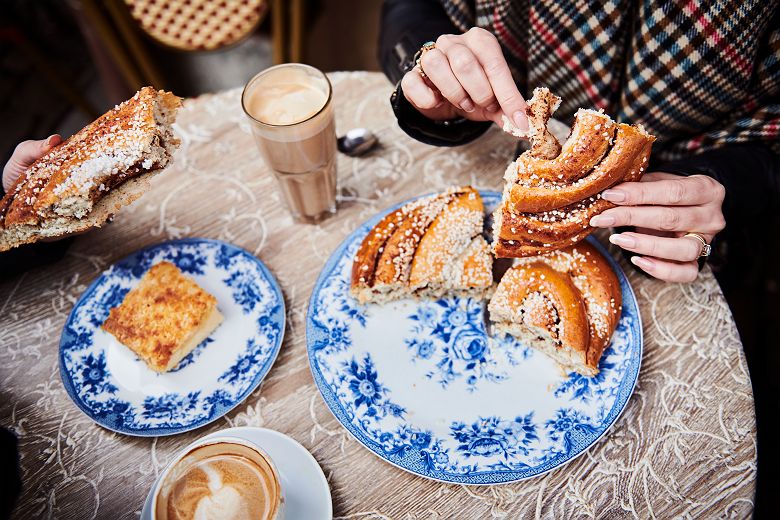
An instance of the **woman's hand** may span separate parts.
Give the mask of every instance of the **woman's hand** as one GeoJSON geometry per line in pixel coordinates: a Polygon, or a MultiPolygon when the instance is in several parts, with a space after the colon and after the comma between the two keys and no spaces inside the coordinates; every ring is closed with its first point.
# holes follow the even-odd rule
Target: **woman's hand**
{"type": "Polygon", "coordinates": [[[16,147],[11,157],[4,167],[2,175],[2,183],[3,189],[7,192],[26,169],[36,160],[48,152],[55,146],[61,143],[62,139],[57,133],[44,140],[29,140],[19,143],[16,147]]]}
{"type": "Polygon", "coordinates": [[[685,233],[694,232],[703,235],[708,243],[725,227],[725,221],[721,208],[725,194],[725,188],[712,178],[701,175],[686,177],[660,172],[655,172],[644,175],[641,182],[629,182],[618,185],[602,193],[602,197],[619,206],[608,210],[592,218],[590,224],[595,227],[635,226],[637,231],[610,235],[610,242],[638,255],[631,258],[632,262],[647,273],[662,280],[677,282],[690,282],[696,279],[698,272],[697,260],[702,248],[701,242],[691,237],[684,237],[685,233]]]}
{"type": "Polygon", "coordinates": [[[506,115],[515,126],[523,131],[527,130],[526,103],[517,88],[498,42],[493,34],[481,28],[473,28],[461,35],[442,35],[437,39],[435,48],[423,53],[420,62],[427,78],[423,77],[418,67],[412,68],[402,79],[401,86],[406,99],[420,112],[430,119],[443,120],[461,117],[476,121],[492,121],[502,126],[501,116],[506,115]]]}

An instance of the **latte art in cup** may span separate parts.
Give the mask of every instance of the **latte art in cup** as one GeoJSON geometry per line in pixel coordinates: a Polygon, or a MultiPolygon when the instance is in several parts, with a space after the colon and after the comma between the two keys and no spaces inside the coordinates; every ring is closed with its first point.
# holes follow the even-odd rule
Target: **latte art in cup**
{"type": "Polygon", "coordinates": [[[164,474],[156,491],[154,509],[156,520],[242,520],[255,519],[269,520],[281,518],[283,497],[277,472],[269,458],[260,450],[239,439],[215,440],[192,448],[172,464],[164,474]]]}

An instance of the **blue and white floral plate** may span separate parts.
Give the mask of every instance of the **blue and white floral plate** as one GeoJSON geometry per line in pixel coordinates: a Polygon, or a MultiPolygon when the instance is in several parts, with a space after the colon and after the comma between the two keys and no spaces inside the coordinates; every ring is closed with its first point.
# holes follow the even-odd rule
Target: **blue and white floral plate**
{"type": "MultiPolygon", "coordinates": [[[[550,358],[509,337],[488,337],[483,320],[483,303],[466,298],[447,298],[437,302],[407,300],[380,305],[359,305],[349,294],[352,259],[366,233],[395,206],[361,226],[346,239],[327,262],[312,293],[307,319],[307,343],[311,372],[328,408],[348,431],[367,448],[386,461],[415,474],[440,481],[477,485],[518,481],[548,472],[579,456],[603,436],[624,410],[636,384],[642,355],[642,328],[636,299],[623,271],[595,240],[591,239],[610,261],[620,280],[623,299],[623,312],[612,341],[601,360],[599,376],[589,378],[573,373],[565,375],[550,358]]],[[[487,212],[491,212],[499,202],[499,193],[482,192],[487,212]]]]}
{"type": "Polygon", "coordinates": [[[215,239],[189,238],[158,244],[138,251],[116,263],[98,277],[80,297],[65,324],[60,343],[60,372],[66,390],[76,405],[95,422],[113,431],[135,436],[158,436],[175,434],[198,428],[223,416],[247,397],[265,377],[278,355],[285,329],[285,308],[282,293],[274,277],[262,262],[244,250],[215,239]],[[112,308],[120,304],[125,295],[151,266],[163,260],[172,262],[216,298],[224,320],[216,330],[168,373],[156,374],[130,350],[100,328],[112,308]]]}

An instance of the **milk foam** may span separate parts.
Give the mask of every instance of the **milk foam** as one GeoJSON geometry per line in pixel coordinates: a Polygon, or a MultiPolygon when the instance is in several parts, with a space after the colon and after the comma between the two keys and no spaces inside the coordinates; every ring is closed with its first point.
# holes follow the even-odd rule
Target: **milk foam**
{"type": "Polygon", "coordinates": [[[326,93],[306,83],[281,82],[267,85],[254,91],[247,101],[247,109],[255,118],[263,122],[274,125],[288,125],[304,121],[317,113],[325,104],[327,100],[326,93]]]}
{"type": "Polygon", "coordinates": [[[163,499],[158,505],[157,514],[160,519],[227,520],[266,519],[273,517],[278,505],[279,487],[272,469],[262,457],[248,448],[238,445],[221,444],[204,446],[195,450],[181,460],[165,481],[160,492],[163,499]]]}
{"type": "MultiPolygon", "coordinates": [[[[246,498],[245,493],[254,491],[248,483],[236,483],[243,488],[243,493],[230,484],[224,482],[224,470],[219,468],[219,457],[216,461],[212,461],[199,465],[198,469],[204,472],[207,478],[207,484],[210,494],[202,496],[198,501],[193,516],[193,520],[239,520],[253,518],[252,510],[246,498]]],[[[232,460],[229,464],[240,464],[250,471],[258,480],[254,483],[262,485],[259,496],[267,496],[271,493],[266,480],[256,467],[239,460],[232,460]]],[[[270,505],[268,501],[263,501],[263,511],[259,512],[261,519],[270,513],[270,505]]],[[[222,464],[228,461],[221,460],[222,464]]]]}

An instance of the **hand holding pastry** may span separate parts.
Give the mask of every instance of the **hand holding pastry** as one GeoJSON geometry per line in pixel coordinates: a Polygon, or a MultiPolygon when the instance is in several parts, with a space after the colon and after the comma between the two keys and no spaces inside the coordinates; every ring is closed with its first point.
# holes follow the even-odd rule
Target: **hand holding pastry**
{"type": "Polygon", "coordinates": [[[590,224],[595,227],[636,226],[636,232],[613,234],[609,240],[622,248],[638,254],[631,259],[634,264],[652,276],[663,280],[677,282],[690,282],[696,279],[698,272],[697,260],[705,248],[701,240],[694,235],[700,236],[709,244],[717,233],[725,228],[725,220],[721,208],[725,194],[725,188],[714,179],[703,175],[686,177],[660,172],[653,172],[644,176],[641,182],[629,182],[620,184],[602,193],[602,197],[618,206],[607,210],[591,219],[590,224]]]}
{"type": "Polygon", "coordinates": [[[19,143],[16,147],[11,157],[4,167],[2,177],[2,185],[4,190],[8,191],[25,170],[34,162],[39,158],[50,151],[53,147],[61,143],[62,139],[57,133],[44,140],[29,140],[19,143]]]}
{"type": "Polygon", "coordinates": [[[503,114],[521,131],[527,131],[526,103],[516,86],[499,44],[494,35],[482,28],[473,28],[462,35],[441,35],[433,45],[426,45],[420,56],[418,64],[403,77],[401,84],[405,97],[417,110],[430,119],[443,120],[461,117],[476,121],[493,121],[501,127],[503,114]]]}

